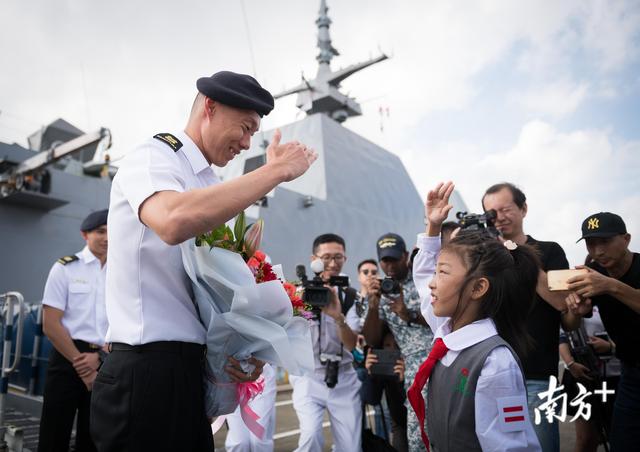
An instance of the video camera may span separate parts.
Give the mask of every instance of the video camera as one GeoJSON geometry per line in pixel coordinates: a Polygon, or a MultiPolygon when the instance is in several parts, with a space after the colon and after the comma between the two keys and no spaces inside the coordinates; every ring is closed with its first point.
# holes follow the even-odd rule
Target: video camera
{"type": "Polygon", "coordinates": [[[456,213],[456,217],[459,225],[462,230],[471,231],[478,231],[485,230],[495,237],[497,237],[501,235],[500,231],[495,227],[495,220],[497,217],[497,210],[491,209],[482,214],[469,214],[465,211],[456,213]]]}
{"type": "MultiPolygon", "coordinates": [[[[313,261],[310,266],[315,275],[313,279],[309,280],[306,274],[306,270],[304,265],[296,265],[296,275],[304,289],[303,299],[305,303],[309,304],[315,309],[320,309],[329,304],[330,298],[330,289],[326,287],[324,282],[320,275],[324,270],[324,265],[320,259],[313,261]]],[[[349,287],[349,280],[347,276],[333,276],[329,279],[328,286],[349,287]]]]}

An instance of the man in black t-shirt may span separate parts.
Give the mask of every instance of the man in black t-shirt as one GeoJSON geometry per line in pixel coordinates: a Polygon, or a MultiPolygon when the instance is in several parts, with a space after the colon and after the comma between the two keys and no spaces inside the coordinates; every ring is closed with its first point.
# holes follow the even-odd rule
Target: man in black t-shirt
{"type": "Polygon", "coordinates": [[[590,309],[590,303],[582,301],[590,299],[593,305],[597,305],[604,325],[615,347],[613,351],[623,364],[614,409],[610,439],[612,452],[637,450],[640,440],[640,343],[638,339],[640,332],[640,254],[629,251],[630,236],[621,217],[613,213],[601,212],[588,217],[582,224],[582,235],[592,262],[586,268],[590,271],[586,274],[569,279],[569,288],[574,291],[568,298],[569,303],[578,313],[590,309]]]}
{"type": "MultiPolygon", "coordinates": [[[[520,357],[524,370],[527,387],[529,415],[533,421],[535,408],[544,402],[538,398],[538,394],[549,389],[549,376],[557,376],[559,357],[558,349],[559,341],[558,333],[560,326],[569,331],[578,327],[580,319],[578,315],[567,310],[565,299],[566,293],[550,292],[548,288],[546,271],[569,268],[565,253],[558,243],[552,242],[538,241],[523,232],[523,222],[528,210],[524,193],[512,183],[501,183],[492,186],[486,191],[482,199],[484,211],[495,210],[497,214],[495,225],[504,238],[512,241],[519,245],[526,244],[533,246],[538,250],[542,265],[539,274],[536,300],[527,321],[528,332],[534,341],[533,347],[526,356],[520,357]]],[[[550,423],[543,418],[541,424],[533,425],[544,452],[559,452],[559,427],[557,422],[550,423]]]]}

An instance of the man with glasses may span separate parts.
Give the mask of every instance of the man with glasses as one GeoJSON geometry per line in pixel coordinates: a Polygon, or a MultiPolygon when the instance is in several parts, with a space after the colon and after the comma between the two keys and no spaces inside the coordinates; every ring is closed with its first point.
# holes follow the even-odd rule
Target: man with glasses
{"type": "MultiPolygon", "coordinates": [[[[362,417],[359,391],[361,384],[353,367],[353,359],[351,350],[355,348],[359,326],[359,319],[356,313],[355,304],[356,291],[351,288],[339,288],[331,287],[330,303],[319,312],[311,327],[312,343],[314,352],[315,370],[314,374],[300,377],[290,376],[290,382],[293,388],[293,405],[300,423],[300,435],[297,451],[322,451],[324,441],[322,424],[325,410],[328,411],[335,450],[343,452],[361,451],[361,429],[362,417]],[[337,368],[337,383],[330,388],[328,368],[337,368]]],[[[320,260],[324,263],[324,271],[320,275],[327,284],[332,276],[339,276],[346,259],[346,248],[344,240],[336,234],[322,234],[314,240],[311,261],[320,260]]]]}
{"type": "Polygon", "coordinates": [[[360,286],[359,295],[363,298],[367,296],[368,291],[371,284],[377,277],[379,272],[377,262],[373,259],[366,259],[358,264],[357,271],[358,269],[358,279],[360,286]]]}
{"type": "MultiPolygon", "coordinates": [[[[579,324],[581,318],[568,311],[565,300],[566,292],[552,292],[548,290],[547,272],[551,270],[568,269],[569,265],[562,247],[556,242],[537,240],[524,233],[523,224],[528,208],[525,194],[512,183],[505,182],[496,184],[488,188],[482,198],[482,204],[485,211],[495,210],[497,214],[495,226],[505,240],[510,240],[519,245],[526,244],[535,247],[539,254],[542,266],[539,272],[536,300],[532,310],[527,319],[527,327],[529,334],[534,340],[534,345],[527,355],[521,358],[525,376],[528,396],[529,417],[534,420],[534,411],[543,401],[538,397],[539,393],[548,390],[550,376],[558,376],[559,352],[558,354],[559,338],[558,332],[561,325],[565,331],[575,330],[579,324]]],[[[559,426],[557,422],[551,423],[545,421],[533,426],[544,452],[559,452],[559,426]]]]}
{"type": "MultiPolygon", "coordinates": [[[[405,360],[405,391],[409,388],[413,381],[419,367],[426,359],[430,350],[433,334],[420,312],[420,298],[408,266],[408,254],[404,240],[398,234],[388,233],[377,239],[377,250],[380,266],[389,280],[395,281],[398,289],[382,294],[380,281],[376,279],[371,285],[367,298],[368,308],[363,329],[363,333],[368,344],[374,348],[381,348],[385,323],[393,335],[405,360]]],[[[407,419],[408,451],[423,451],[424,447],[420,435],[419,424],[414,411],[409,408],[407,419]]]]}

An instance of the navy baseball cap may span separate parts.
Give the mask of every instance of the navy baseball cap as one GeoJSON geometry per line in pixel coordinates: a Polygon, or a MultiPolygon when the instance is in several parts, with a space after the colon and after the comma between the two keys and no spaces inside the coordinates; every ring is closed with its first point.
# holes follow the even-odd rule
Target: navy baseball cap
{"type": "Polygon", "coordinates": [[[256,111],[261,117],[270,113],[274,107],[274,100],[272,95],[258,83],[256,79],[246,74],[240,74],[229,71],[220,71],[209,77],[203,77],[198,79],[196,85],[199,92],[213,100],[232,107],[243,109],[256,111]]]}
{"type": "Polygon", "coordinates": [[[377,248],[378,260],[382,260],[383,258],[388,257],[395,259],[401,259],[406,251],[406,245],[402,237],[397,234],[391,233],[386,233],[379,238],[377,242],[377,248]]]}
{"type": "Polygon", "coordinates": [[[578,242],[583,239],[593,237],[610,237],[627,233],[626,225],[619,215],[608,212],[601,212],[589,216],[582,222],[582,237],[578,241],[578,242]]]}

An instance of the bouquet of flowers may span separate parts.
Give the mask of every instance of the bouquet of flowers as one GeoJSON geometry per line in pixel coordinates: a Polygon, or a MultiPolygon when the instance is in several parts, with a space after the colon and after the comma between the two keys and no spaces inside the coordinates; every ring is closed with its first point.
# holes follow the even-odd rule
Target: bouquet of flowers
{"type": "Polygon", "coordinates": [[[273,266],[266,260],[266,256],[261,250],[256,250],[253,256],[246,262],[253,273],[257,283],[261,283],[278,279],[283,283],[284,290],[288,296],[292,306],[294,316],[300,316],[310,320],[313,316],[310,305],[306,304],[298,294],[298,288],[292,283],[285,281],[280,266],[273,266]]]}
{"type": "Polygon", "coordinates": [[[285,281],[280,265],[270,265],[264,253],[258,250],[264,225],[261,219],[247,227],[243,212],[236,219],[233,229],[225,225],[180,245],[184,267],[191,281],[195,300],[201,321],[207,330],[207,360],[205,380],[205,400],[207,415],[211,417],[233,412],[238,405],[242,391],[225,371],[229,355],[244,363],[246,371],[252,370],[246,360],[252,356],[285,369],[292,375],[302,375],[313,371],[313,356],[309,324],[306,319],[310,316],[309,309],[297,294],[296,287],[285,281]]]}

